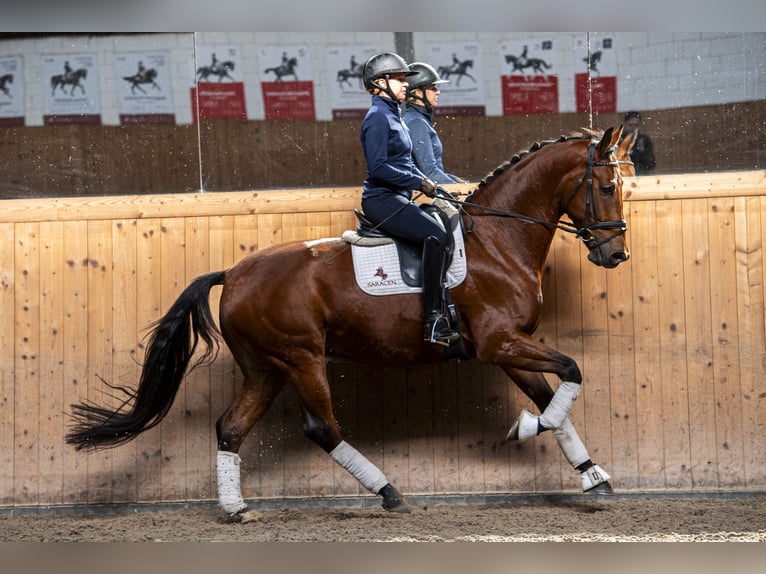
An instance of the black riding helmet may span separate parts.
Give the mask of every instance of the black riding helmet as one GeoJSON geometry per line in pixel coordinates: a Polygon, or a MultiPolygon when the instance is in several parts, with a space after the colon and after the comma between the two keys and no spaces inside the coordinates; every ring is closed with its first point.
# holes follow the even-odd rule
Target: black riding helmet
{"type": "Polygon", "coordinates": [[[432,111],[432,107],[425,95],[424,91],[420,93],[415,93],[415,90],[421,89],[425,90],[426,86],[445,83],[449,83],[449,80],[443,79],[439,76],[438,72],[430,64],[419,62],[414,62],[408,66],[410,71],[416,73],[408,79],[407,98],[412,99],[419,100],[429,113],[432,111]]]}
{"type": "Polygon", "coordinates": [[[376,89],[383,89],[392,99],[396,100],[396,96],[393,93],[388,84],[388,79],[390,74],[399,73],[403,73],[408,76],[416,75],[416,72],[410,71],[405,60],[395,53],[389,52],[380,52],[370,57],[364,65],[363,72],[363,80],[365,88],[369,91],[376,89]],[[384,88],[379,87],[372,82],[379,78],[386,78],[386,84],[384,88]]]}

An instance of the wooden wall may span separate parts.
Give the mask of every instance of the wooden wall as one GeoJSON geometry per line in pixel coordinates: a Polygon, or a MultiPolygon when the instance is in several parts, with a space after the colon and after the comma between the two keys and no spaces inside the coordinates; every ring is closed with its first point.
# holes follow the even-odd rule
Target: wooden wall
{"type": "MultiPolygon", "coordinates": [[[[3,201],[0,228],[0,506],[205,500],[215,499],[215,420],[234,395],[240,378],[227,351],[213,365],[190,374],[165,422],[128,445],[87,455],[64,444],[70,404],[84,399],[117,404],[100,378],[117,385],[136,385],[147,326],[162,314],[192,278],[207,271],[228,267],[250,252],[287,239],[336,236],[354,224],[351,212],[360,199],[356,188],[3,201]]],[[[584,372],[583,390],[572,417],[594,460],[610,472],[619,491],[763,491],[766,486],[766,381],[763,243],[766,238],[766,171],[634,178],[626,183],[631,261],[611,271],[589,265],[582,247],[566,234],[556,236],[545,275],[546,307],[539,336],[577,360],[584,372]]],[[[505,442],[505,434],[521,408],[534,408],[496,368],[471,362],[376,370],[338,362],[328,367],[339,420],[347,439],[379,465],[404,493],[495,493],[579,491],[579,476],[568,467],[549,432],[520,446],[505,442]]],[[[323,497],[363,494],[356,482],[302,435],[297,397],[288,389],[249,436],[242,450],[245,497],[323,497]]]]}
{"type": "MultiPolygon", "coordinates": [[[[0,131],[0,198],[101,196],[106,195],[211,191],[360,186],[366,174],[359,138],[360,120],[336,121],[271,120],[267,121],[209,120],[202,123],[198,134],[196,125],[172,126],[58,126],[9,128],[0,131]]],[[[644,111],[645,130],[653,137],[657,158],[657,174],[763,169],[766,164],[766,100],[723,105],[644,111]]],[[[564,113],[521,116],[489,117],[436,117],[436,125],[444,144],[445,169],[476,182],[520,150],[537,141],[554,138],[590,125],[587,113],[564,113]]],[[[593,127],[603,129],[623,123],[621,113],[594,115],[593,127]]]]}

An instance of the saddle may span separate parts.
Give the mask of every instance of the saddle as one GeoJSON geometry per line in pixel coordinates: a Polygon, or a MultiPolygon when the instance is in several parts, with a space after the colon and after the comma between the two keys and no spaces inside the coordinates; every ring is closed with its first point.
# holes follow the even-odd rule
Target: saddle
{"type": "MultiPolygon", "coordinates": [[[[346,232],[343,236],[344,240],[354,245],[365,246],[373,246],[394,243],[398,252],[401,275],[404,282],[411,287],[422,287],[422,271],[421,266],[423,247],[422,243],[412,243],[401,238],[388,235],[381,230],[358,209],[354,209],[354,213],[358,220],[358,226],[355,232],[346,232]]],[[[422,204],[420,208],[441,223],[442,227],[448,232],[448,244],[446,250],[446,263],[447,269],[452,264],[455,247],[454,234],[461,222],[458,212],[453,208],[454,214],[448,214],[444,209],[432,204],[422,204]]]]}

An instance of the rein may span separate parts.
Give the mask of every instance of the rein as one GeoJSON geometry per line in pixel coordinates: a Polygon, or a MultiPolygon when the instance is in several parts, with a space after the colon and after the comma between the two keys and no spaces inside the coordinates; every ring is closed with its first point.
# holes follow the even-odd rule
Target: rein
{"type": "MultiPolygon", "coordinates": [[[[588,161],[586,170],[576,183],[572,192],[563,208],[562,213],[566,211],[576,195],[579,188],[587,176],[586,195],[586,204],[583,228],[577,228],[572,222],[564,221],[552,222],[538,218],[500,209],[459,200],[444,190],[440,195],[444,200],[461,207],[473,207],[485,211],[487,215],[518,219],[539,224],[549,228],[555,228],[575,235],[581,239],[592,249],[611,241],[614,237],[627,232],[627,224],[625,220],[605,221],[598,221],[593,202],[593,168],[597,166],[605,166],[618,167],[622,164],[632,165],[633,162],[624,160],[608,161],[593,161],[595,143],[591,143],[588,152],[588,161]],[[591,231],[595,230],[617,230],[617,234],[593,243],[595,239],[591,231]],[[588,224],[592,215],[593,222],[588,224]]],[[[465,232],[472,233],[473,224],[465,232]]]]}

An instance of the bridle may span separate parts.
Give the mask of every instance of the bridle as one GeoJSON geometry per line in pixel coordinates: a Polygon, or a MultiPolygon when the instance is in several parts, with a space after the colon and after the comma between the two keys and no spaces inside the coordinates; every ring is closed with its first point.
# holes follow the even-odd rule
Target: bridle
{"type": "MultiPolygon", "coordinates": [[[[599,166],[619,167],[624,164],[633,165],[632,161],[625,160],[605,161],[593,161],[596,142],[591,142],[588,151],[588,160],[586,169],[582,176],[578,179],[568,199],[562,207],[562,213],[566,212],[583,182],[586,181],[586,191],[585,210],[583,226],[579,228],[571,222],[565,221],[553,222],[513,212],[473,203],[469,201],[473,193],[469,194],[465,201],[458,200],[451,195],[442,193],[439,197],[453,204],[460,206],[462,214],[466,215],[462,207],[473,207],[483,211],[487,215],[519,219],[539,224],[551,228],[555,228],[573,234],[582,240],[589,249],[594,249],[627,232],[627,224],[625,220],[599,221],[595,210],[593,184],[593,168],[599,166]],[[596,239],[592,232],[598,230],[614,230],[617,232],[601,240],[596,239]]],[[[467,233],[471,233],[473,229],[473,221],[470,225],[465,227],[467,233]]],[[[610,154],[614,152],[614,146],[608,150],[610,154]]],[[[467,214],[471,219],[473,215],[467,214]]]]}

